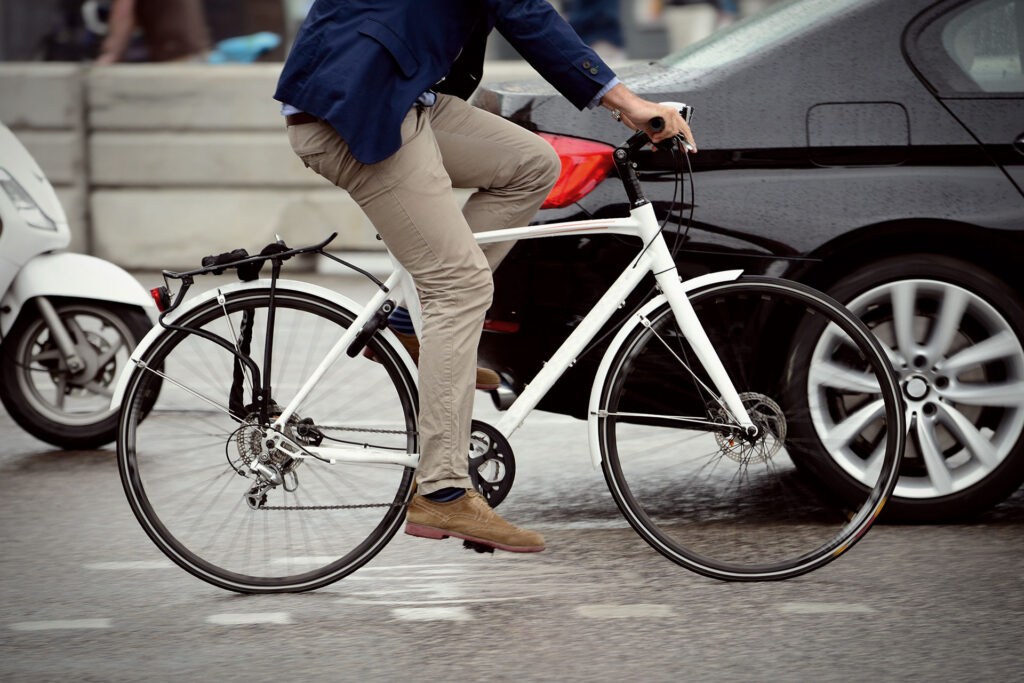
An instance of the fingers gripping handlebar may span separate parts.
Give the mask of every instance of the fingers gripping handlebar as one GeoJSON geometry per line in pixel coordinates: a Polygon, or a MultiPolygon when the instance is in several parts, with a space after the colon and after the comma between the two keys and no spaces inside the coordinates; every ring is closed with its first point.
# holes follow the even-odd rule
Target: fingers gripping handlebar
{"type": "MultiPolygon", "coordinates": [[[[677,102],[663,102],[659,104],[670,106],[678,110],[683,119],[689,124],[694,110],[692,106],[677,102]]],[[[665,120],[661,117],[653,117],[648,123],[649,130],[653,133],[657,133],[665,129],[665,120]]],[[[661,141],[664,143],[675,144],[675,140],[678,138],[680,143],[690,151],[691,145],[681,134],[671,140],[661,141]]]]}
{"type": "MultiPolygon", "coordinates": [[[[665,129],[665,120],[661,117],[654,117],[647,122],[648,130],[637,130],[626,143],[616,149],[613,154],[613,160],[632,208],[647,203],[635,169],[635,165],[631,160],[633,153],[652,142],[649,133],[656,133],[665,129]]],[[[688,123],[694,108],[684,104],[673,102],[661,103],[676,108],[688,123]]],[[[656,143],[659,146],[675,146],[677,142],[689,146],[688,142],[681,135],[656,143]]]]}
{"type": "MultiPolygon", "coordinates": [[[[693,107],[680,102],[663,102],[659,104],[670,106],[678,110],[683,119],[689,124],[693,113],[693,107]]],[[[664,129],[665,125],[665,120],[661,117],[654,117],[648,122],[648,126],[652,132],[657,133],[664,129]]]]}

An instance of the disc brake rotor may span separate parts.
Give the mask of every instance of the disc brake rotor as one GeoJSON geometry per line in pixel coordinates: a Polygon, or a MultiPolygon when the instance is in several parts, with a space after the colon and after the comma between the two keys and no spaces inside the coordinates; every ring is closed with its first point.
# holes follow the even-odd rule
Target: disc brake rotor
{"type": "MultiPolygon", "coordinates": [[[[763,394],[752,392],[746,392],[738,395],[758,431],[757,437],[747,438],[737,434],[714,433],[721,453],[733,460],[743,464],[767,463],[780,449],[785,442],[787,430],[786,421],[782,410],[778,404],[763,394]]],[[[719,410],[715,417],[722,421],[732,421],[724,408],[719,410]]]]}

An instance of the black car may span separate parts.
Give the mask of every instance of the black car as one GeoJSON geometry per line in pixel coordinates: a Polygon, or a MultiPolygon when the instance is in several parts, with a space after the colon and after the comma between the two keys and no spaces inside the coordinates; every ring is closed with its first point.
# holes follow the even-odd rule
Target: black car
{"type": "MultiPolygon", "coordinates": [[[[776,6],[661,61],[620,71],[620,78],[648,100],[685,102],[696,109],[692,123],[700,152],[692,156],[694,200],[673,201],[676,155],[652,149],[639,163],[646,192],[670,231],[694,209],[678,258],[684,276],[734,268],[801,281],[828,292],[857,312],[889,347],[904,388],[911,436],[899,485],[887,512],[893,520],[930,521],[964,518],[1004,499],[1024,478],[1024,0],[798,0],[776,6]]],[[[618,237],[567,237],[519,243],[496,274],[496,295],[480,356],[521,390],[636,250],[618,237]]],[[[499,84],[477,93],[476,104],[549,137],[564,158],[578,162],[575,185],[561,179],[537,222],[627,215],[621,183],[599,162],[587,176],[588,157],[607,155],[629,132],[602,112],[579,112],[542,81],[499,84]]],[[[590,381],[602,349],[594,348],[558,384],[540,408],[585,417],[590,381]]],[[[828,454],[838,469],[856,456],[839,450],[828,454]]]]}

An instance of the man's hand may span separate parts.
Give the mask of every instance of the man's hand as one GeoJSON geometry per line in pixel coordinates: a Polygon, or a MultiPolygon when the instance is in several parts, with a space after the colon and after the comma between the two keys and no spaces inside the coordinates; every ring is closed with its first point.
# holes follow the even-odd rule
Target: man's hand
{"type": "Polygon", "coordinates": [[[644,100],[633,93],[621,82],[602,97],[601,105],[611,110],[619,110],[623,123],[636,130],[642,127],[656,143],[681,133],[693,148],[688,151],[696,152],[697,148],[689,126],[675,108],[644,100]],[[654,133],[647,128],[647,123],[654,117],[661,117],[666,124],[660,132],[654,133]]]}

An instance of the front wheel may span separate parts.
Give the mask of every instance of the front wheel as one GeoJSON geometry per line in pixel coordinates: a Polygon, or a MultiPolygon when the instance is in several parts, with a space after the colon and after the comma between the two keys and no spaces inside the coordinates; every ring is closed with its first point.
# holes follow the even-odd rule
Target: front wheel
{"type": "MultiPolygon", "coordinates": [[[[402,466],[324,462],[311,457],[297,458],[265,446],[268,424],[261,420],[256,383],[230,350],[212,340],[211,334],[242,350],[263,373],[269,294],[264,287],[229,292],[221,303],[214,299],[183,315],[146,350],[129,380],[123,404],[118,445],[118,461],[122,482],[133,511],[151,539],[172,560],[198,578],[225,589],[247,593],[296,592],[322,587],[354,571],[380,551],[401,525],[412,488],[414,469],[402,466]],[[144,409],[162,378],[164,386],[148,417],[144,409]]],[[[284,429],[287,437],[304,447],[342,443],[416,453],[416,390],[414,378],[395,349],[375,336],[367,343],[378,362],[342,355],[308,394],[284,429]]],[[[270,411],[286,406],[356,316],[351,311],[308,293],[279,289],[275,295],[270,411]]]]}
{"type": "Polygon", "coordinates": [[[896,379],[881,347],[864,325],[833,300],[800,284],[764,278],[745,278],[692,291],[690,301],[758,431],[755,437],[745,435],[719,399],[667,302],[647,314],[609,350],[611,362],[602,382],[594,420],[606,479],[617,504],[636,531],[664,556],[698,573],[725,580],[764,580],[789,578],[820,567],[848,549],[870,527],[895,484],[904,443],[903,415],[896,379]],[[808,410],[794,399],[802,388],[787,357],[793,330],[811,328],[832,331],[832,346],[814,360],[847,388],[845,408],[858,417],[827,437],[844,443],[858,439],[871,461],[867,481],[842,499],[821,486],[815,473],[826,465],[827,455],[813,435],[808,410]]]}
{"type": "Polygon", "coordinates": [[[0,398],[13,419],[23,428],[37,438],[64,449],[93,449],[115,440],[118,420],[117,411],[109,406],[114,386],[132,351],[152,326],[147,316],[139,309],[107,302],[54,299],[51,303],[70,336],[85,369],[74,373],[68,368],[49,328],[41,315],[36,314],[34,302],[24,308],[16,323],[4,338],[0,358],[0,398]]]}

